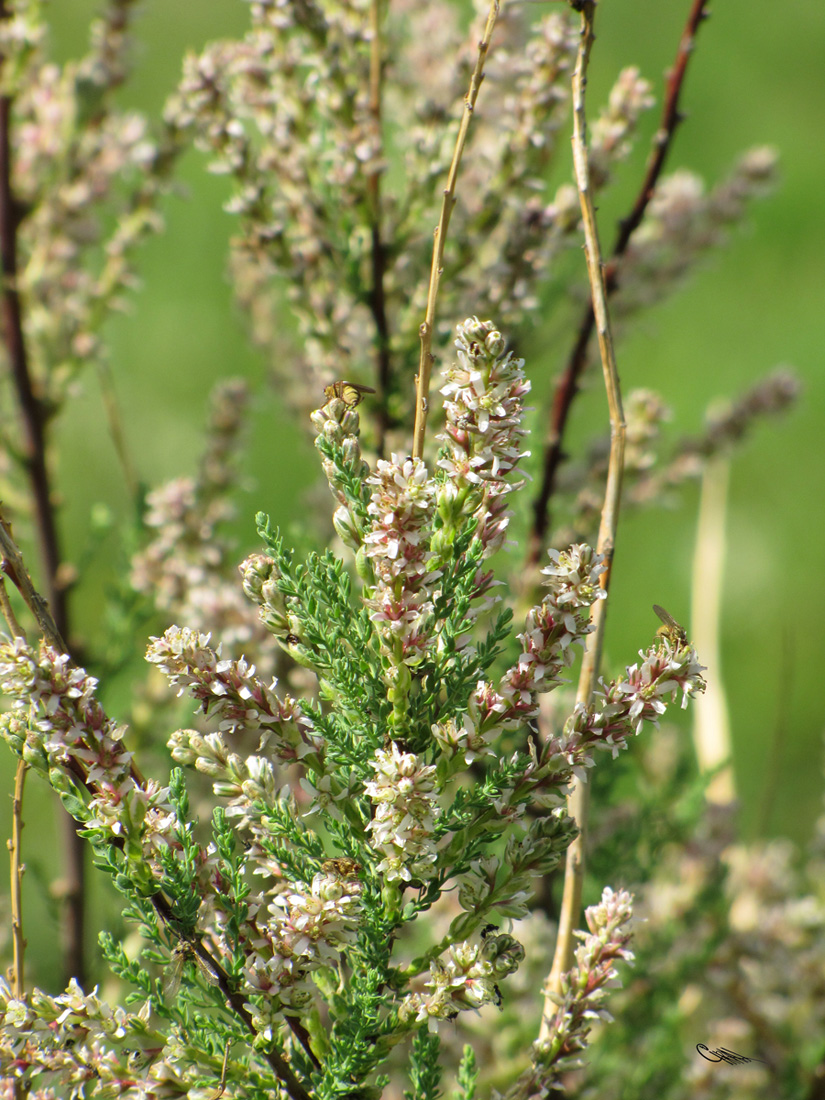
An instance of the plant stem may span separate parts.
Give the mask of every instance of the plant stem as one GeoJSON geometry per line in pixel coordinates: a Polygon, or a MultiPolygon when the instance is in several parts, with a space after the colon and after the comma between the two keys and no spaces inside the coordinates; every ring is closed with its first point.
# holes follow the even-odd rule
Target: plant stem
{"type": "MultiPolygon", "coordinates": [[[[4,338],[20,410],[23,464],[29,482],[39,549],[44,571],[45,587],[58,631],[65,636],[68,632],[68,613],[65,588],[60,579],[61,554],[46,460],[46,408],[33,387],[23,329],[21,304],[18,285],[17,246],[18,209],[12,192],[10,135],[12,99],[9,94],[0,96],[0,259],[3,281],[0,308],[4,338]]],[[[85,985],[85,958],[83,936],[85,917],[83,843],[71,818],[63,812],[61,818],[66,866],[63,914],[63,929],[66,971],[85,985]]],[[[11,16],[6,0],[0,0],[0,21],[6,22],[11,16]]]]}
{"type": "MultiPolygon", "coordinates": [[[[65,633],[66,615],[65,589],[58,584],[58,572],[61,559],[45,456],[45,409],[33,388],[23,331],[21,305],[18,289],[17,248],[17,209],[11,190],[10,131],[11,98],[3,94],[0,98],[0,257],[3,281],[1,301],[3,334],[20,409],[23,463],[30,487],[46,586],[54,618],[61,633],[65,633]]],[[[4,6],[0,4],[0,19],[9,18],[4,6]]]]}
{"type": "MultiPolygon", "coordinates": [[[[666,92],[661,118],[643,180],[629,214],[620,221],[610,260],[604,270],[604,281],[608,295],[614,293],[619,285],[620,261],[635,231],[641,223],[664,167],[677,127],[684,117],[679,110],[679,100],[689,60],[693,53],[698,28],[707,15],[705,10],[710,0],[692,0],[691,7],[681,38],[674,63],[667,76],[666,92]]],[[[528,564],[536,564],[541,557],[550,527],[549,504],[555,488],[558,469],[564,457],[563,439],[570,410],[579,388],[579,380],[587,362],[587,352],[595,321],[593,306],[588,303],[578,329],[576,340],[568,358],[567,365],[557,384],[551,406],[540,488],[533,505],[533,522],[528,544],[528,564]]]]}
{"type": "MultiPolygon", "coordinates": [[[[67,653],[66,645],[51,615],[47,601],[38,592],[34,587],[19,549],[11,536],[9,523],[0,504],[0,550],[2,554],[0,568],[14,583],[32,614],[45,641],[59,653],[67,653]]],[[[144,786],[144,780],[136,765],[131,763],[131,774],[136,783],[144,786]]],[[[85,783],[85,775],[77,772],[79,779],[85,783]]]]}
{"type": "Polygon", "coordinates": [[[61,632],[52,614],[49,604],[37,591],[32,582],[20,552],[11,534],[11,525],[0,506],[0,550],[2,550],[2,570],[12,581],[17,588],[30,611],[44,639],[54,648],[62,653],[67,653],[67,648],[61,632]]]}
{"type": "MultiPolygon", "coordinates": [[[[625,438],[625,424],[608,311],[600,248],[589,180],[589,164],[586,133],[585,93],[588,63],[594,37],[595,0],[585,0],[580,5],[582,20],[581,38],[572,84],[574,130],[573,137],[573,154],[577,187],[582,211],[587,267],[610,418],[610,452],[606,487],[597,546],[598,552],[604,556],[607,568],[600,578],[600,585],[606,593],[609,589],[621,495],[625,438]]],[[[589,787],[585,782],[577,781],[568,800],[568,812],[579,825],[580,833],[567,852],[564,888],[554,962],[545,987],[545,994],[558,992],[562,975],[573,963],[574,928],[579,918],[584,868],[589,787]]],[[[592,632],[587,636],[576,701],[588,704],[596,681],[602,653],[607,598],[595,601],[591,608],[592,632]]],[[[547,997],[539,1040],[548,1038],[548,1023],[553,1014],[553,1003],[547,997]]]]}
{"type": "MultiPolygon", "coordinates": [[[[379,457],[384,457],[389,426],[389,393],[391,376],[390,339],[385,293],[386,249],[382,238],[381,167],[379,166],[368,174],[367,185],[371,224],[371,255],[372,285],[370,290],[369,303],[375,326],[377,351],[378,426],[377,452],[379,457]]],[[[370,0],[370,65],[369,110],[376,139],[376,149],[383,149],[382,132],[382,71],[381,0],[370,0]]]]}
{"type": "Polygon", "coordinates": [[[11,863],[11,910],[12,960],[12,985],[15,998],[22,998],[25,991],[23,960],[25,953],[25,938],[23,934],[23,872],[25,868],[20,859],[23,839],[23,789],[25,785],[25,773],[30,770],[24,760],[18,760],[18,767],[14,774],[14,794],[11,805],[11,838],[9,842],[9,859],[11,863]]]}
{"type": "Polygon", "coordinates": [[[22,998],[25,990],[24,975],[24,955],[26,943],[23,932],[22,893],[22,879],[25,865],[21,862],[23,820],[22,815],[23,796],[26,774],[29,766],[21,759],[17,762],[12,809],[12,833],[8,845],[10,856],[10,880],[11,916],[13,947],[13,991],[16,998],[22,998]]]}
{"type": "Polygon", "coordinates": [[[455,195],[458,173],[471,118],[484,76],[483,70],[493,31],[500,9],[500,0],[492,0],[483,34],[478,46],[478,54],[469,89],[464,101],[464,109],[442,202],[441,214],[434,235],[434,243],[425,319],[419,327],[421,348],[418,374],[416,380],[416,410],[413,449],[413,458],[423,458],[430,380],[433,361],[432,346],[438,291],[443,268],[443,258],[450,218],[456,199],[455,195]]]}
{"type": "Polygon", "coordinates": [[[696,698],[693,719],[693,740],[701,773],[716,772],[707,789],[706,796],[710,802],[728,804],[737,799],[731,760],[730,722],[721,669],[720,615],[725,553],[725,520],[730,461],[726,456],[715,456],[708,461],[703,472],[692,580],[691,637],[711,670],[705,694],[696,698]]]}
{"type": "MultiPolygon", "coordinates": [[[[25,778],[28,767],[22,757],[17,764],[12,809],[12,834],[7,846],[10,854],[10,897],[13,949],[12,984],[14,996],[19,999],[24,995],[24,955],[26,943],[23,932],[22,901],[22,880],[24,865],[21,861],[23,820],[22,809],[25,778]]],[[[26,634],[17,620],[10,602],[3,578],[0,575],[0,609],[12,636],[26,640],[26,634]]]]}
{"type": "MultiPolygon", "coordinates": [[[[0,610],[6,622],[12,637],[26,639],[25,632],[17,620],[8,595],[2,575],[0,575],[0,610]]],[[[5,563],[1,563],[0,568],[5,572],[5,563]]],[[[0,523],[3,523],[2,514],[0,510],[0,523]]]]}
{"type": "MultiPolygon", "coordinates": [[[[244,997],[232,988],[227,973],[197,936],[187,937],[186,942],[212,973],[220,990],[227,1002],[238,1016],[252,1036],[256,1035],[251,1017],[245,1005],[244,997]]],[[[310,1100],[310,1096],[293,1072],[289,1065],[276,1050],[271,1049],[262,1052],[271,1067],[282,1082],[287,1092],[293,1100],[310,1100]]],[[[174,928],[174,920],[170,906],[166,899],[160,892],[151,897],[152,905],[166,927],[174,928]]]]}

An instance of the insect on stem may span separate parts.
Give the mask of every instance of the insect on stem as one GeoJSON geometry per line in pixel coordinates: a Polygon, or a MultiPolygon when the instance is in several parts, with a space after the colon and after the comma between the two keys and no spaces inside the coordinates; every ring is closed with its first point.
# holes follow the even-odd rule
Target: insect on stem
{"type": "Polygon", "coordinates": [[[212,985],[218,985],[218,980],[206,964],[197,954],[191,944],[185,941],[179,941],[173,950],[169,966],[162,983],[164,999],[168,1001],[174,1000],[179,992],[186,963],[193,963],[196,969],[207,982],[212,985]]]}

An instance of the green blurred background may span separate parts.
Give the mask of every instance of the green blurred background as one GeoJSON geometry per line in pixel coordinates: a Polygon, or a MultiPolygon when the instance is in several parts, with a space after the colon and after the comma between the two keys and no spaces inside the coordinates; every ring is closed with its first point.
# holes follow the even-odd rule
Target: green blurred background
{"type": "MultiPolygon", "coordinates": [[[[689,120],[679,131],[668,169],[684,165],[713,181],[724,174],[744,147],[768,142],[780,151],[782,181],[774,196],[753,206],[746,229],[704,265],[681,294],[647,314],[617,350],[623,385],[655,387],[675,410],[673,437],[696,431],[712,398],[737,395],[779,362],[793,365],[804,381],[802,401],[787,417],[762,425],[738,453],[731,472],[721,671],[729,696],[744,835],[785,834],[799,841],[808,837],[822,798],[821,688],[825,583],[822,559],[825,464],[822,459],[825,214],[823,141],[825,6],[816,0],[757,6],[747,0],[718,0],[700,36],[682,99],[689,120]]],[[[152,485],[195,469],[209,390],[217,379],[231,375],[247,375],[256,393],[247,468],[249,488],[240,502],[239,552],[255,544],[253,513],[262,508],[285,526],[305,508],[301,497],[320,472],[310,440],[267,383],[267,364],[250,348],[225,275],[226,246],[233,224],[221,208],[229,183],[204,171],[204,158],[192,151],[181,166],[188,194],[166,202],[167,233],[149,243],[139,258],[144,287],[132,300],[131,313],[112,319],[108,329],[116,388],[124,410],[128,440],[143,479],[152,485]]],[[[629,660],[656,628],[650,607],[655,600],[687,621],[698,490],[692,485],[674,510],[627,515],[620,526],[606,656],[614,667],[629,660]]],[[[139,14],[135,77],[123,100],[156,114],[179,74],[181,54],[216,37],[243,32],[248,10],[243,0],[154,1],[139,14]]],[[[65,501],[61,519],[70,560],[86,547],[93,507],[103,501],[118,515],[129,508],[91,374],[59,433],[59,485],[65,501]]],[[[688,4],[647,0],[602,0],[588,94],[600,104],[620,67],[637,63],[661,96],[662,74],[673,58],[688,4]]],[[[81,52],[94,2],[74,0],[52,8],[56,50],[61,59],[81,52]]],[[[542,364],[534,385],[534,404],[541,405],[570,342],[537,328],[527,359],[542,364]]],[[[102,555],[73,603],[78,631],[93,635],[110,575],[102,555]]],[[[647,145],[642,142],[601,214],[605,242],[637,187],[647,145]]],[[[576,410],[574,433],[590,432],[605,412],[601,390],[594,385],[576,410]]],[[[27,818],[50,814],[51,798],[34,779],[27,785],[27,818]]],[[[59,852],[44,849],[25,856],[34,873],[40,859],[47,878],[59,861],[59,852]]],[[[2,759],[5,789],[11,791],[12,761],[2,759]]],[[[656,110],[647,121],[646,137],[655,126],[656,110]]]]}

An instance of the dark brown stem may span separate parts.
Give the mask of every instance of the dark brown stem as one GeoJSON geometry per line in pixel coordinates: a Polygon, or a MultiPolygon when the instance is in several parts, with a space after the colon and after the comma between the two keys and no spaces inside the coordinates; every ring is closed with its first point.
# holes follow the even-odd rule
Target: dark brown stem
{"type": "Polygon", "coordinates": [[[34,391],[30,374],[22,326],[21,305],[17,285],[16,209],[11,190],[9,131],[11,103],[8,96],[0,96],[0,259],[3,275],[2,299],[0,306],[5,344],[21,413],[20,422],[23,463],[30,484],[39,544],[50,606],[60,633],[66,637],[66,592],[57,581],[61,558],[46,464],[45,413],[43,404],[34,391]]]}
{"type": "MultiPolygon", "coordinates": [[[[610,260],[605,266],[604,279],[607,295],[613,294],[619,285],[620,260],[627,248],[633,234],[640,224],[659,180],[678,125],[684,119],[679,110],[679,99],[698,28],[704,18],[709,0],[692,0],[691,8],[680,41],[674,65],[667,75],[665,97],[660,123],[644,177],[631,211],[620,221],[610,260]]],[[[535,565],[542,555],[550,525],[549,504],[555,489],[558,469],[564,458],[563,439],[569,413],[578,390],[580,377],[586,365],[588,348],[594,328],[593,304],[589,302],[579,326],[578,332],[565,369],[557,383],[550,410],[540,488],[533,505],[533,523],[528,542],[528,564],[535,565]]]]}
{"type": "MultiPolygon", "coordinates": [[[[369,297],[369,304],[376,330],[377,388],[379,396],[377,452],[379,457],[384,457],[389,423],[389,392],[391,373],[389,329],[387,316],[385,291],[386,251],[382,238],[382,210],[380,186],[381,169],[377,166],[366,179],[371,221],[371,272],[372,284],[369,297]]],[[[381,45],[381,0],[370,0],[370,28],[371,29],[369,111],[376,140],[376,149],[382,147],[381,112],[382,68],[381,45]]]]}
{"type": "Polygon", "coordinates": [[[320,1068],[320,1063],[312,1049],[310,1043],[310,1036],[308,1031],[297,1017],[285,1016],[286,1022],[295,1037],[301,1044],[305,1052],[317,1069],[320,1068]]]}
{"type": "MultiPolygon", "coordinates": [[[[254,1028],[252,1018],[247,1010],[244,997],[233,989],[226,972],[197,937],[187,937],[186,942],[212,973],[218,986],[227,1002],[253,1037],[257,1034],[254,1028]]],[[[293,1100],[310,1100],[310,1096],[295,1075],[289,1065],[276,1050],[271,1049],[262,1053],[277,1076],[283,1083],[286,1090],[293,1100]]],[[[157,894],[152,897],[152,903],[157,913],[167,928],[174,930],[175,920],[169,903],[162,894],[157,894]]]]}
{"type": "MultiPolygon", "coordinates": [[[[19,405],[23,464],[28,479],[47,596],[58,631],[65,638],[68,634],[66,589],[60,582],[61,554],[46,460],[46,410],[32,383],[23,330],[21,304],[18,288],[17,245],[18,212],[11,185],[10,134],[12,100],[7,94],[0,97],[0,260],[3,280],[0,313],[9,363],[19,405]]],[[[85,910],[84,897],[83,841],[77,836],[75,824],[68,815],[61,815],[66,865],[63,925],[65,951],[64,964],[67,975],[76,977],[81,986],[85,983],[85,965],[83,935],[85,910]]],[[[10,17],[6,4],[0,0],[0,21],[10,17]]]]}
{"type": "Polygon", "coordinates": [[[377,388],[379,394],[378,413],[378,434],[376,450],[379,458],[385,456],[387,434],[389,426],[389,392],[391,372],[388,325],[384,285],[384,276],[386,265],[385,248],[381,238],[380,224],[376,221],[372,227],[372,274],[373,282],[370,298],[370,306],[376,330],[377,388]]]}

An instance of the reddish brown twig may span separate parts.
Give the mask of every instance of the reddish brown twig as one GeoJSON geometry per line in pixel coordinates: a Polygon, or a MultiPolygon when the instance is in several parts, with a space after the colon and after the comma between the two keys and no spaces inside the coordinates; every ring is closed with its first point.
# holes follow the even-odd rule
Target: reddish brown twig
{"type": "MultiPolygon", "coordinates": [[[[10,367],[19,405],[23,463],[30,487],[39,549],[44,571],[44,585],[55,622],[61,635],[68,635],[66,591],[60,580],[61,554],[46,460],[46,409],[33,387],[23,330],[21,306],[18,286],[17,237],[18,213],[11,186],[10,131],[12,101],[9,95],[0,95],[0,259],[3,281],[0,299],[0,314],[10,367]]],[[[83,843],[76,833],[74,824],[67,815],[64,820],[64,842],[66,857],[64,924],[67,970],[83,984],[85,977],[83,938],[84,916],[83,843]]],[[[6,3],[0,0],[0,21],[10,17],[6,3]]]]}
{"type": "MultiPolygon", "coordinates": [[[[684,117],[679,110],[679,101],[689,59],[692,53],[698,27],[707,14],[705,10],[710,0],[692,0],[691,9],[682,34],[674,64],[667,76],[665,97],[660,124],[654,139],[654,145],[642,183],[631,211],[620,222],[610,261],[605,265],[604,279],[607,295],[614,293],[619,283],[620,260],[627,248],[633,234],[640,224],[662,172],[677,127],[684,117]]],[[[593,305],[588,301],[567,365],[556,386],[550,411],[541,482],[533,507],[533,523],[528,542],[528,563],[535,564],[541,556],[550,524],[549,504],[555,488],[558,469],[564,457],[563,440],[568,416],[579,387],[579,380],[587,362],[587,351],[594,327],[593,305]]]]}
{"type": "MultiPolygon", "coordinates": [[[[45,455],[45,410],[33,388],[23,332],[21,306],[17,283],[17,211],[11,188],[10,151],[9,135],[11,99],[3,94],[0,98],[0,259],[2,263],[3,283],[0,304],[4,337],[12,376],[20,409],[21,442],[24,467],[29,481],[48,598],[55,621],[61,634],[66,634],[66,612],[65,591],[57,581],[61,558],[45,455]]],[[[0,5],[0,19],[6,14],[0,5]]]]}

